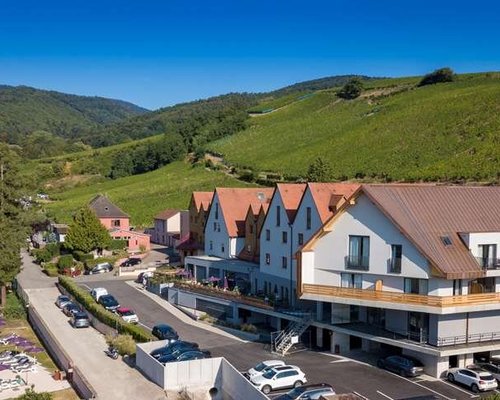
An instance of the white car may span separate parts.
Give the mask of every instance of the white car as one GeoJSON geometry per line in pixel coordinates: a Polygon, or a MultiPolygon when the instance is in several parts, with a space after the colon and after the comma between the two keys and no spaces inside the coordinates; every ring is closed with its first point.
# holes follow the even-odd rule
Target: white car
{"type": "Polygon", "coordinates": [[[93,288],[95,289],[91,289],[90,292],[91,296],[95,299],[96,303],[98,301],[100,297],[108,294],[108,291],[104,288],[93,288]]]}
{"type": "Polygon", "coordinates": [[[261,375],[258,375],[249,380],[251,383],[265,394],[269,394],[273,390],[298,387],[308,382],[304,373],[296,366],[285,365],[272,368],[261,375]]]}
{"type": "Polygon", "coordinates": [[[246,374],[245,374],[248,379],[250,379],[255,376],[263,374],[263,373],[272,368],[278,366],[284,366],[286,362],[279,360],[267,360],[258,364],[254,367],[249,369],[246,374]]]}
{"type": "Polygon", "coordinates": [[[137,323],[140,321],[134,311],[128,308],[122,307],[116,309],[116,313],[126,322],[131,323],[137,323]]]}
{"type": "Polygon", "coordinates": [[[482,391],[493,390],[497,388],[498,386],[496,379],[488,372],[480,368],[476,367],[472,367],[468,368],[453,368],[448,370],[447,377],[448,381],[460,383],[467,386],[475,393],[482,391]]]}

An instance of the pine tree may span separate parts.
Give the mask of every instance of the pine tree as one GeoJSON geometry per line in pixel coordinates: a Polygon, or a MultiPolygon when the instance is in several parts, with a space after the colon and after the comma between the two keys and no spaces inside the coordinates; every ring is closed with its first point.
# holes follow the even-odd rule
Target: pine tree
{"type": "Polygon", "coordinates": [[[309,165],[307,175],[306,177],[309,182],[327,182],[332,180],[332,171],[331,166],[320,157],[318,157],[314,162],[309,165]]]}
{"type": "Polygon", "coordinates": [[[65,239],[65,246],[71,250],[78,250],[87,253],[93,250],[101,250],[107,247],[111,244],[111,238],[109,233],[99,220],[93,211],[88,207],[84,207],[78,211],[69,227],[68,233],[65,239]]]}

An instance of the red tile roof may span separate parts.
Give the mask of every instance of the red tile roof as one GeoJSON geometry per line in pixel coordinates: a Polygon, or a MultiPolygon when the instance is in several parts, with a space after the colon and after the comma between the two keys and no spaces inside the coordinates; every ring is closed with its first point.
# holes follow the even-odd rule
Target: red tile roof
{"type": "Polygon", "coordinates": [[[235,237],[244,236],[246,215],[249,207],[252,207],[252,210],[257,210],[262,206],[268,203],[273,193],[273,188],[216,188],[216,192],[218,196],[220,210],[223,217],[230,237],[235,237]]]}
{"type": "Polygon", "coordinates": [[[213,192],[202,192],[196,191],[192,193],[192,197],[197,211],[200,211],[200,208],[203,208],[206,212],[210,206],[212,200],[213,194],[213,192]]]}
{"type": "Polygon", "coordinates": [[[278,183],[276,186],[276,190],[279,192],[288,216],[289,222],[293,222],[299,205],[307,185],[304,183],[278,183]]]}
{"type": "Polygon", "coordinates": [[[154,219],[165,220],[167,220],[174,216],[180,212],[180,210],[176,209],[166,209],[155,216],[154,219]]]}
{"type": "Polygon", "coordinates": [[[448,279],[463,279],[479,277],[483,275],[481,268],[459,236],[460,233],[488,232],[500,232],[500,187],[437,186],[433,185],[363,185],[363,190],[366,194],[404,234],[408,237],[430,262],[436,268],[448,279]],[[452,245],[444,245],[442,238],[449,237],[452,245]]]}
{"type": "Polygon", "coordinates": [[[322,223],[325,223],[328,218],[332,216],[340,202],[342,202],[350,198],[361,186],[360,184],[350,183],[325,183],[309,182],[307,185],[320,216],[322,223]]]}

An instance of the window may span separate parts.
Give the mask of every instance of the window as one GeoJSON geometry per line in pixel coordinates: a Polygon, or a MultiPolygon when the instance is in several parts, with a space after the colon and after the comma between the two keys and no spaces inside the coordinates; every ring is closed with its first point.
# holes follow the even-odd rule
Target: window
{"type": "Polygon", "coordinates": [[[213,250],[213,241],[210,241],[209,244],[209,249],[212,250],[213,250]]]}
{"type": "Polygon", "coordinates": [[[304,239],[303,235],[304,234],[300,233],[298,235],[298,245],[303,245],[304,239]]]}
{"type": "Polygon", "coordinates": [[[218,220],[219,214],[219,210],[218,203],[215,203],[215,219],[218,220]]]}
{"type": "Polygon", "coordinates": [[[266,229],[266,241],[270,241],[271,233],[269,229],[266,229]]]}
{"type": "Polygon", "coordinates": [[[282,243],[287,243],[287,233],[288,232],[284,231],[282,233],[282,243]]]}
{"type": "Polygon", "coordinates": [[[254,231],[253,227],[253,223],[250,223],[249,226],[249,233],[252,234],[253,234],[253,229],[254,231]]]}
{"type": "Polygon", "coordinates": [[[307,207],[306,210],[306,229],[310,230],[311,228],[311,207],[307,207]]]}
{"type": "Polygon", "coordinates": [[[402,248],[402,245],[391,245],[391,251],[390,268],[390,272],[393,273],[401,273],[402,248]]]}
{"type": "Polygon", "coordinates": [[[112,226],[116,227],[120,227],[120,221],[119,219],[117,220],[112,220],[112,226]]]}
{"type": "Polygon", "coordinates": [[[213,224],[213,230],[216,231],[217,231],[217,224],[215,221],[213,224]]]}
{"type": "Polygon", "coordinates": [[[455,279],[453,282],[453,294],[454,296],[458,295],[462,295],[462,280],[460,279],[455,279]]]}
{"type": "Polygon", "coordinates": [[[268,265],[270,265],[270,253],[266,253],[265,256],[265,263],[268,265]]]}
{"type": "Polygon", "coordinates": [[[220,225],[221,224],[217,223],[217,232],[220,232],[220,225]]]}
{"type": "Polygon", "coordinates": [[[404,281],[404,291],[405,293],[427,295],[428,293],[428,281],[424,279],[410,278],[405,278],[404,281]]]}
{"type": "Polygon", "coordinates": [[[247,252],[249,252],[250,254],[252,247],[249,243],[249,245],[247,245],[247,252]]]}
{"type": "Polygon", "coordinates": [[[453,244],[452,243],[451,240],[449,236],[444,236],[440,237],[440,238],[442,242],[445,246],[449,246],[453,244]]]}
{"type": "Polygon", "coordinates": [[[224,253],[225,252],[225,248],[224,244],[221,244],[221,252],[224,253]]]}
{"type": "Polygon", "coordinates": [[[362,289],[362,274],[358,274],[342,273],[341,276],[341,287],[346,288],[351,288],[362,289]]]}
{"type": "Polygon", "coordinates": [[[281,209],[281,207],[280,206],[276,206],[276,226],[280,226],[281,209]]]}
{"type": "Polygon", "coordinates": [[[287,259],[288,261],[287,257],[283,256],[282,259],[282,268],[285,269],[287,268],[287,259]]]}
{"type": "Polygon", "coordinates": [[[482,244],[478,246],[478,251],[479,255],[478,260],[482,268],[495,268],[500,265],[500,260],[497,259],[497,244],[482,244]]]}
{"type": "Polygon", "coordinates": [[[349,254],[346,261],[346,267],[354,269],[363,269],[368,270],[369,266],[369,236],[349,236],[349,254]]]}

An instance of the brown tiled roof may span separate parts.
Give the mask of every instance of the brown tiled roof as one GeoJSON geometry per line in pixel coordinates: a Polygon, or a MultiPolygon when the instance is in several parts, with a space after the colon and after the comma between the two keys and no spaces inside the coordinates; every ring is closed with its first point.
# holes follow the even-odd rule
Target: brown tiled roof
{"type": "Polygon", "coordinates": [[[437,186],[433,185],[363,185],[363,190],[366,194],[402,232],[407,236],[438,271],[448,279],[463,279],[479,277],[483,275],[481,268],[459,236],[460,233],[488,232],[500,232],[500,187],[437,186]],[[442,237],[449,237],[452,245],[445,245],[442,237]]]}
{"type": "Polygon", "coordinates": [[[212,200],[213,194],[213,192],[198,192],[196,191],[192,193],[192,197],[197,211],[200,211],[200,208],[203,208],[206,212],[210,206],[212,200]]]}
{"type": "Polygon", "coordinates": [[[291,183],[279,183],[276,185],[276,189],[280,194],[288,217],[290,224],[294,220],[297,210],[307,185],[304,183],[299,183],[295,184],[291,183]]]}
{"type": "Polygon", "coordinates": [[[89,206],[96,214],[98,218],[128,218],[130,217],[119,208],[115,205],[105,196],[101,195],[97,195],[95,198],[90,201],[89,206]]]}
{"type": "Polygon", "coordinates": [[[168,220],[170,218],[174,216],[180,212],[180,210],[176,209],[166,209],[155,216],[154,219],[164,220],[168,220]]]}
{"type": "Polygon", "coordinates": [[[332,216],[340,202],[342,202],[350,198],[361,186],[360,184],[350,183],[323,183],[309,182],[307,185],[317,209],[322,223],[325,223],[328,218],[332,216]]]}
{"type": "Polygon", "coordinates": [[[216,192],[218,196],[220,211],[223,217],[230,237],[235,237],[244,236],[246,215],[249,207],[252,207],[252,210],[261,208],[259,207],[269,202],[273,192],[273,188],[216,188],[216,192]]]}
{"type": "Polygon", "coordinates": [[[190,238],[180,243],[176,248],[178,250],[203,250],[204,247],[198,242],[192,238],[190,238]]]}

